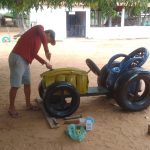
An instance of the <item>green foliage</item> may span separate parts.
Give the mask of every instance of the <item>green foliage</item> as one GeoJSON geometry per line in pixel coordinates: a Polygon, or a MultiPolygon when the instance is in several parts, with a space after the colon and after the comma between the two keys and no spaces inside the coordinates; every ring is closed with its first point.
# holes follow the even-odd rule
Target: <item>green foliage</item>
{"type": "Polygon", "coordinates": [[[142,10],[143,11],[145,11],[149,8],[147,7],[149,0],[128,0],[128,2],[126,4],[126,12],[127,10],[129,14],[132,15],[136,16],[140,14],[142,10]]]}
{"type": "Polygon", "coordinates": [[[126,8],[126,10],[130,13],[134,15],[139,15],[140,12],[145,10],[147,9],[147,5],[150,0],[0,0],[0,8],[7,8],[17,13],[22,12],[26,12],[30,11],[31,8],[35,8],[36,10],[41,9],[43,9],[43,5],[47,5],[47,7],[54,7],[52,8],[60,7],[64,6],[70,9],[75,5],[81,5],[82,3],[82,6],[89,6],[93,9],[96,9],[101,11],[104,16],[114,16],[116,15],[116,11],[115,8],[119,5],[121,5],[126,8]]]}
{"type": "Polygon", "coordinates": [[[14,18],[15,18],[14,14],[12,12],[8,12],[2,15],[9,17],[14,18]]]}
{"type": "Polygon", "coordinates": [[[100,10],[102,12],[103,16],[115,16],[117,15],[117,11],[116,10],[117,6],[120,6],[125,7],[126,11],[130,14],[135,15],[133,16],[137,16],[142,12],[140,11],[145,11],[147,9],[147,5],[150,0],[99,0],[93,1],[95,0],[88,0],[91,1],[90,6],[91,8],[100,10]]]}

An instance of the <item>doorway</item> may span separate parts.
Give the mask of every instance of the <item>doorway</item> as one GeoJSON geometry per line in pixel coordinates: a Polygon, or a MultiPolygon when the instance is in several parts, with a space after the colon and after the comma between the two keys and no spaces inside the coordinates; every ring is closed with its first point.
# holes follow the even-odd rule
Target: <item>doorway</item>
{"type": "Polygon", "coordinates": [[[86,35],[86,31],[85,33],[86,29],[86,12],[84,11],[79,11],[75,12],[66,12],[66,15],[67,19],[66,17],[67,24],[66,22],[67,28],[66,26],[67,30],[67,37],[85,37],[86,35]]]}

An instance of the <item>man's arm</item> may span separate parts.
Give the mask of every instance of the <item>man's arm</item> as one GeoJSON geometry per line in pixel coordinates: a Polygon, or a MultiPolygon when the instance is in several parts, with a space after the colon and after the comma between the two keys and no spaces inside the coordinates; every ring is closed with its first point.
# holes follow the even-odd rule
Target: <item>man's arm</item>
{"type": "Polygon", "coordinates": [[[44,48],[46,58],[50,61],[51,55],[51,53],[49,51],[47,38],[44,30],[43,26],[39,25],[37,27],[37,32],[40,37],[42,43],[44,48]]]}
{"type": "Polygon", "coordinates": [[[48,43],[45,32],[43,26],[39,25],[37,27],[37,32],[40,37],[42,43],[44,48],[45,53],[49,53],[48,43]]]}
{"type": "Polygon", "coordinates": [[[48,63],[38,55],[37,56],[36,54],[35,59],[39,61],[42,65],[48,63]]]}
{"type": "Polygon", "coordinates": [[[51,65],[44,60],[38,55],[36,55],[35,59],[38,60],[43,66],[45,64],[47,68],[48,69],[52,69],[52,65],[51,65]]]}

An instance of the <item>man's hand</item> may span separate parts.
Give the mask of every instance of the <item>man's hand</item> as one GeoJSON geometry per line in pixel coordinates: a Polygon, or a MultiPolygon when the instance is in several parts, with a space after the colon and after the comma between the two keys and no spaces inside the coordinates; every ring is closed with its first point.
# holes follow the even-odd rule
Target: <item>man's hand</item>
{"type": "Polygon", "coordinates": [[[51,53],[49,52],[45,52],[45,55],[48,61],[49,60],[50,62],[51,57],[51,53]]]}
{"type": "Polygon", "coordinates": [[[52,70],[52,65],[46,62],[45,64],[47,68],[48,69],[52,70]]]}

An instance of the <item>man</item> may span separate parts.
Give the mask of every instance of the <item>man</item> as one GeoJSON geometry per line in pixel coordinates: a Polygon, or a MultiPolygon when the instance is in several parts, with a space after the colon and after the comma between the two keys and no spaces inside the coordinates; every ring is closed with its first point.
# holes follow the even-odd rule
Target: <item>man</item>
{"type": "Polygon", "coordinates": [[[48,69],[52,69],[52,67],[49,63],[44,60],[37,54],[41,46],[42,43],[44,48],[46,58],[50,61],[51,55],[50,51],[49,53],[48,43],[52,44],[50,45],[55,45],[55,32],[52,30],[44,30],[43,26],[39,25],[33,27],[24,33],[20,38],[10,54],[9,59],[10,77],[10,81],[11,87],[9,93],[9,97],[10,103],[8,112],[11,117],[18,117],[18,113],[15,108],[15,100],[18,88],[23,84],[24,84],[24,91],[26,103],[26,106],[27,110],[36,110],[37,107],[33,106],[30,101],[30,95],[31,91],[30,82],[30,71],[29,64],[31,64],[33,60],[34,59],[38,60],[41,64],[46,66],[48,69]]]}

